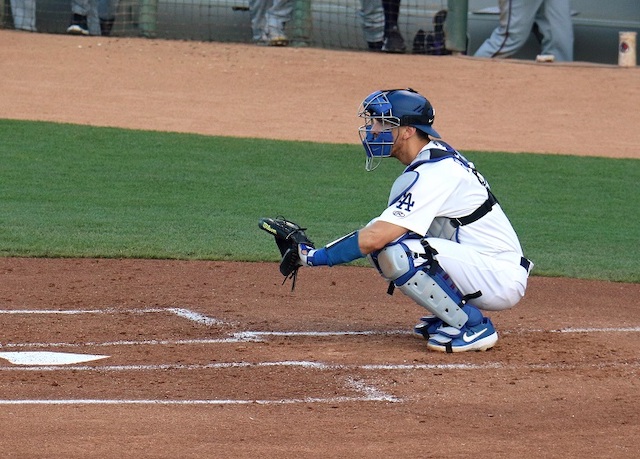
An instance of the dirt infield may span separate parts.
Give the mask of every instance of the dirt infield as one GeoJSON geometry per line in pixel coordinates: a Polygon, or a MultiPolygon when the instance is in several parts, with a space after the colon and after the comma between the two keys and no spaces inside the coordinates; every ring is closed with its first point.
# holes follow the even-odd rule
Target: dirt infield
{"type": "Polygon", "coordinates": [[[541,64],[454,57],[395,55],[294,48],[270,48],[231,44],[48,35],[0,30],[3,102],[0,113],[4,118],[35,119],[99,125],[221,135],[347,143],[357,143],[358,105],[367,94],[378,88],[412,87],[428,95],[437,112],[435,125],[442,136],[459,149],[517,152],[521,151],[640,158],[640,121],[640,67],[632,69],[582,63],[564,64],[541,64]]]}
{"type": "MultiPolygon", "coordinates": [[[[0,258],[0,413],[2,458],[230,457],[579,457],[636,458],[639,447],[640,285],[532,277],[526,298],[514,309],[492,315],[502,339],[491,352],[456,355],[433,354],[407,332],[423,311],[402,295],[386,296],[384,283],[368,269],[352,267],[319,268],[303,272],[295,293],[284,286],[274,264],[133,260],[77,260],[0,258]],[[30,351],[87,354],[105,357],[92,362],[69,365],[16,365],[8,361],[9,353],[30,351]]],[[[356,143],[356,108],[362,97],[375,88],[409,86],[428,93],[438,112],[436,126],[447,140],[462,149],[545,152],[638,158],[640,141],[640,70],[582,64],[542,65],[449,57],[393,56],[305,49],[268,49],[242,45],[54,36],[0,30],[1,93],[0,118],[33,119],[210,134],[356,143]]]]}

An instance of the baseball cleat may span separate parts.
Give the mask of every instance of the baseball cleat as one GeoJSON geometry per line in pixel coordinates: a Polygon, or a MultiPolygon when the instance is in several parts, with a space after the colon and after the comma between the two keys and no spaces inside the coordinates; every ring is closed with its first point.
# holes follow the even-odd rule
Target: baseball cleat
{"type": "Polygon", "coordinates": [[[406,53],[406,46],[403,38],[401,34],[395,26],[394,28],[388,31],[385,37],[383,42],[382,51],[388,53],[406,53]]]}
{"type": "Polygon", "coordinates": [[[444,322],[440,319],[432,314],[428,316],[424,316],[420,318],[420,322],[414,326],[413,330],[413,334],[415,337],[422,338],[428,340],[431,335],[435,335],[437,333],[437,329],[443,326],[444,322]]]}
{"type": "Polygon", "coordinates": [[[260,46],[289,46],[289,40],[287,36],[282,32],[270,30],[262,33],[259,39],[254,38],[254,43],[260,46]]]}
{"type": "Polygon", "coordinates": [[[73,14],[71,23],[67,29],[66,28],[66,33],[73,35],[85,35],[83,36],[89,35],[89,31],[88,27],[87,18],[86,16],[79,15],[77,14],[73,14]]]}
{"type": "Polygon", "coordinates": [[[85,28],[80,25],[76,24],[72,24],[67,28],[66,32],[67,34],[76,35],[81,35],[85,36],[89,35],[89,31],[85,28]]]}
{"type": "Polygon", "coordinates": [[[269,46],[288,46],[289,42],[288,38],[284,36],[276,36],[278,37],[271,38],[269,41],[269,46]]]}
{"type": "Polygon", "coordinates": [[[427,346],[428,349],[441,352],[451,353],[471,351],[485,351],[493,347],[498,342],[498,334],[489,318],[484,317],[479,324],[472,326],[465,326],[461,329],[448,326],[438,328],[436,334],[430,336],[427,346]]]}

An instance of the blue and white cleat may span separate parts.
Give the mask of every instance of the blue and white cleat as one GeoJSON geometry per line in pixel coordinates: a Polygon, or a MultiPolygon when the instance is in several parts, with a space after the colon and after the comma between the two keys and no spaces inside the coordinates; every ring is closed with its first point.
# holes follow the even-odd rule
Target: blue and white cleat
{"type": "Polygon", "coordinates": [[[414,336],[428,340],[431,336],[436,334],[438,329],[444,325],[443,321],[434,315],[427,316],[420,317],[420,322],[414,326],[413,331],[414,336]]]}
{"type": "Polygon", "coordinates": [[[483,317],[480,323],[472,326],[465,326],[460,329],[449,326],[442,326],[437,329],[436,333],[430,336],[427,345],[428,349],[441,352],[452,353],[471,351],[485,351],[493,347],[498,342],[498,334],[489,318],[483,317]]]}

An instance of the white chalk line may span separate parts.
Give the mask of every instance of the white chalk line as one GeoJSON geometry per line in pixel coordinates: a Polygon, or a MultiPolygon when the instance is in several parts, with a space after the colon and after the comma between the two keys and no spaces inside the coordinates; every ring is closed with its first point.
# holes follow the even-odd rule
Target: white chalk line
{"type": "MultiPolygon", "coordinates": [[[[0,400],[0,404],[13,405],[36,404],[40,405],[61,404],[143,404],[166,405],[234,405],[249,404],[274,405],[306,403],[381,402],[398,402],[402,400],[349,377],[347,381],[348,385],[365,396],[352,397],[313,398],[270,400],[21,400],[0,400]]],[[[208,326],[229,325],[228,322],[209,317],[185,308],[160,308],[128,309],[106,308],[108,309],[58,310],[0,310],[0,314],[59,314],[68,315],[91,314],[106,314],[110,315],[126,313],[131,314],[160,313],[167,312],[196,323],[208,326]]],[[[210,339],[148,340],[123,340],[99,343],[81,343],[83,347],[94,346],[135,345],[211,344],[258,341],[262,339],[259,334],[243,332],[230,337],[210,339]]],[[[92,367],[104,372],[144,370],[148,371],[167,370],[199,370],[214,368],[246,367],[256,365],[240,362],[228,364],[193,365],[134,365],[92,367]]],[[[4,345],[0,344],[0,348],[17,348],[34,347],[38,348],[65,347],[78,347],[78,343],[10,343],[4,345]]],[[[25,371],[35,371],[39,367],[41,371],[56,371],[62,367],[54,365],[46,366],[38,365],[37,366],[7,367],[0,367],[0,371],[13,371],[21,369],[25,371]]],[[[264,362],[257,366],[302,366],[307,368],[317,366],[311,362],[278,362],[274,363],[264,362]]],[[[91,366],[69,366],[79,371],[91,371],[91,366]]]]}
{"type": "Polygon", "coordinates": [[[29,315],[31,314],[36,315],[40,314],[47,315],[57,314],[62,315],[103,314],[104,315],[125,314],[170,313],[193,322],[209,326],[218,325],[229,325],[229,323],[218,319],[209,317],[205,315],[185,308],[166,307],[164,308],[125,309],[112,308],[96,309],[66,310],[0,310],[0,314],[15,315],[29,315]]]}
{"type": "Polygon", "coordinates": [[[272,362],[218,362],[206,364],[154,364],[132,365],[103,365],[99,366],[87,365],[54,365],[42,366],[0,367],[0,371],[83,371],[106,372],[137,371],[177,370],[196,371],[214,369],[251,368],[274,367],[298,367],[306,369],[324,371],[351,370],[405,370],[428,369],[466,369],[501,368],[500,364],[477,365],[471,364],[413,364],[409,365],[403,364],[394,365],[388,364],[379,365],[371,364],[362,365],[350,364],[333,364],[310,361],[276,361],[272,362]]]}
{"type": "Polygon", "coordinates": [[[56,314],[63,315],[99,314],[114,314],[119,313],[138,314],[151,313],[166,312],[169,308],[122,309],[116,308],[104,308],[102,309],[93,309],[71,310],[61,310],[43,309],[44,310],[33,309],[0,310],[0,314],[15,315],[40,315],[38,314],[47,315],[52,315],[56,314]]]}
{"type": "Polygon", "coordinates": [[[178,339],[154,340],[124,340],[101,342],[69,343],[62,342],[54,343],[46,343],[42,342],[30,343],[10,343],[0,344],[0,349],[21,348],[70,348],[93,347],[128,346],[157,345],[177,345],[210,344],[239,343],[257,341],[243,338],[241,339],[231,337],[231,338],[178,339]]]}
{"type": "Polygon", "coordinates": [[[206,315],[199,313],[183,308],[168,308],[167,310],[172,313],[179,317],[184,318],[190,321],[198,323],[209,326],[218,325],[224,325],[228,324],[227,322],[206,316],[206,315]]]}
{"type": "MultiPolygon", "coordinates": [[[[386,336],[412,334],[407,330],[391,330],[387,331],[363,330],[361,331],[248,331],[232,333],[228,338],[184,340],[124,340],[101,343],[83,343],[79,345],[92,346],[105,346],[142,344],[163,345],[186,344],[233,343],[245,341],[262,341],[264,337],[322,337],[345,336],[369,336],[373,335],[386,336]]],[[[205,315],[185,308],[163,307],[164,308],[124,309],[113,308],[68,310],[0,310],[0,314],[9,314],[13,315],[26,314],[54,314],[69,315],[92,314],[123,314],[170,313],[193,322],[209,326],[220,325],[229,325],[233,323],[205,315]]],[[[633,327],[569,328],[547,330],[541,329],[527,329],[512,331],[502,331],[501,334],[520,333],[599,333],[603,332],[616,333],[640,332],[640,326],[633,327]]],[[[29,346],[38,347],[50,346],[59,347],[65,347],[78,346],[78,343],[28,343],[23,344],[4,344],[8,347],[12,346],[21,347],[29,346]]],[[[0,348],[4,347],[0,343],[0,348]]]]}
{"type": "Polygon", "coordinates": [[[152,399],[66,399],[62,400],[50,399],[0,400],[0,405],[130,405],[134,404],[153,405],[250,405],[254,404],[261,405],[278,405],[324,403],[367,402],[380,402],[401,403],[402,399],[386,393],[372,386],[348,376],[345,383],[349,388],[363,395],[355,396],[341,396],[325,398],[313,397],[267,400],[269,399],[255,399],[251,400],[235,399],[184,400],[152,399]]]}
{"type": "MultiPolygon", "coordinates": [[[[501,363],[471,364],[371,364],[360,365],[350,364],[345,365],[306,361],[282,361],[280,362],[234,362],[197,365],[166,364],[156,365],[82,366],[22,367],[24,368],[0,367],[0,371],[14,370],[25,371],[58,371],[62,370],[107,372],[116,371],[196,370],[228,368],[267,367],[277,366],[300,367],[307,369],[324,371],[329,370],[351,371],[358,370],[368,371],[393,370],[475,370],[498,369],[575,369],[581,367],[604,368],[626,366],[634,368],[640,368],[640,361],[628,363],[605,363],[572,365],[563,363],[557,364],[538,364],[506,365],[501,363]]],[[[0,405],[210,405],[281,405],[304,404],[334,404],[354,402],[378,402],[401,403],[407,400],[386,393],[373,386],[351,377],[347,377],[347,386],[364,395],[358,396],[342,396],[326,398],[311,397],[284,399],[255,399],[251,400],[235,399],[197,399],[181,400],[159,399],[28,399],[18,400],[0,399],[0,405]]]]}
{"type": "MultiPolygon", "coordinates": [[[[263,336],[286,337],[308,336],[313,337],[352,336],[375,335],[383,336],[388,335],[407,335],[413,333],[408,330],[390,330],[386,331],[366,330],[360,331],[264,331],[248,331],[236,333],[233,335],[239,338],[248,338],[254,340],[258,339],[263,336]]],[[[589,333],[612,332],[626,333],[631,332],[640,332],[640,326],[634,327],[616,327],[594,328],[568,328],[547,330],[541,329],[526,329],[510,331],[508,330],[498,332],[502,334],[537,333],[589,333]]]]}
{"type": "Polygon", "coordinates": [[[562,363],[535,363],[507,364],[496,362],[480,364],[463,363],[435,364],[424,363],[420,364],[338,364],[309,361],[240,362],[218,362],[206,364],[153,364],[131,365],[40,365],[15,367],[11,366],[0,366],[0,372],[5,371],[19,372],[24,371],[52,372],[56,371],[91,372],[160,371],[174,370],[183,371],[199,371],[213,369],[253,368],[274,367],[297,367],[305,369],[321,371],[379,371],[383,370],[394,371],[439,370],[451,371],[460,370],[487,370],[491,369],[514,370],[539,369],[572,369],[583,368],[602,369],[614,367],[640,368],[640,360],[628,362],[604,362],[590,363],[586,362],[574,364],[562,363]]]}
{"type": "Polygon", "coordinates": [[[335,404],[353,402],[383,402],[400,403],[404,400],[392,396],[376,397],[348,397],[321,398],[301,398],[291,399],[269,400],[265,399],[261,400],[222,399],[200,400],[166,400],[148,399],[132,400],[120,399],[97,399],[37,400],[0,400],[0,405],[280,405],[303,404],[335,404]]]}
{"type": "MultiPolygon", "coordinates": [[[[0,371],[96,371],[103,372],[177,370],[198,371],[210,369],[280,366],[299,367],[324,371],[331,370],[366,371],[397,370],[465,370],[535,368],[576,368],[576,365],[558,364],[531,364],[506,366],[500,363],[478,364],[393,364],[342,365],[303,361],[284,361],[280,362],[233,362],[189,365],[175,364],[146,365],[64,366],[0,367],[0,371]]],[[[38,400],[0,400],[0,405],[112,405],[135,404],[158,405],[278,405],[302,403],[337,403],[370,401],[401,402],[402,400],[387,394],[373,387],[349,377],[349,384],[356,390],[366,394],[361,397],[304,398],[272,400],[153,400],[149,399],[137,400],[98,399],[38,400]]],[[[88,347],[136,345],[212,344],[263,341],[271,337],[315,337],[388,335],[406,335],[411,333],[405,330],[387,331],[366,331],[246,331],[232,334],[225,338],[203,339],[155,340],[123,340],[97,343],[16,343],[0,344],[0,348],[43,347],[88,347]]],[[[193,322],[209,326],[216,325],[225,325],[229,323],[183,308],[162,308],[128,309],[107,308],[94,310],[0,310],[0,314],[115,314],[120,313],[139,314],[168,312],[193,322]]],[[[569,328],[549,331],[564,333],[624,332],[640,332],[640,327],[628,327],[618,328],[608,327],[606,328],[569,328]]],[[[581,366],[602,368],[621,364],[585,364],[581,366]]],[[[530,333],[545,332],[545,330],[521,330],[516,333],[530,333]]],[[[640,366],[637,361],[626,365],[634,367],[640,366]]]]}
{"type": "MultiPolygon", "coordinates": [[[[223,344],[228,343],[266,342],[270,337],[342,337],[365,336],[388,336],[409,335],[413,333],[406,330],[378,331],[363,331],[247,331],[232,333],[226,337],[216,338],[174,339],[132,340],[123,340],[100,342],[92,342],[76,343],[58,342],[54,343],[44,342],[20,343],[0,343],[0,349],[33,348],[68,348],[95,347],[161,345],[223,344]]],[[[519,330],[511,332],[507,331],[499,332],[504,335],[513,334],[540,333],[634,333],[640,332],[640,327],[608,327],[606,328],[568,328],[556,330],[543,330],[539,329],[519,330]]]]}
{"type": "Polygon", "coordinates": [[[554,330],[554,332],[563,333],[590,333],[613,332],[619,332],[623,333],[630,332],[640,332],[640,327],[605,327],[603,328],[567,328],[558,330],[554,330]]]}
{"type": "Polygon", "coordinates": [[[238,343],[256,341],[248,339],[240,339],[231,337],[231,338],[178,339],[154,340],[123,340],[103,342],[67,343],[62,342],[54,343],[46,343],[42,342],[32,343],[10,343],[0,344],[0,349],[19,348],[70,348],[93,347],[128,346],[157,345],[178,345],[209,344],[238,343]]]}

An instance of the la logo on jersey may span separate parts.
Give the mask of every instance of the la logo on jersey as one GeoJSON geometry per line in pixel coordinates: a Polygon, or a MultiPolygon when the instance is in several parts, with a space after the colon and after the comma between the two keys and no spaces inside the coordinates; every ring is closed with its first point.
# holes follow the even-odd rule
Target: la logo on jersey
{"type": "Polygon", "coordinates": [[[412,207],[415,205],[415,201],[413,201],[412,197],[412,193],[405,193],[397,203],[396,208],[400,210],[399,214],[393,213],[399,216],[404,216],[403,210],[410,212],[412,207]]]}

